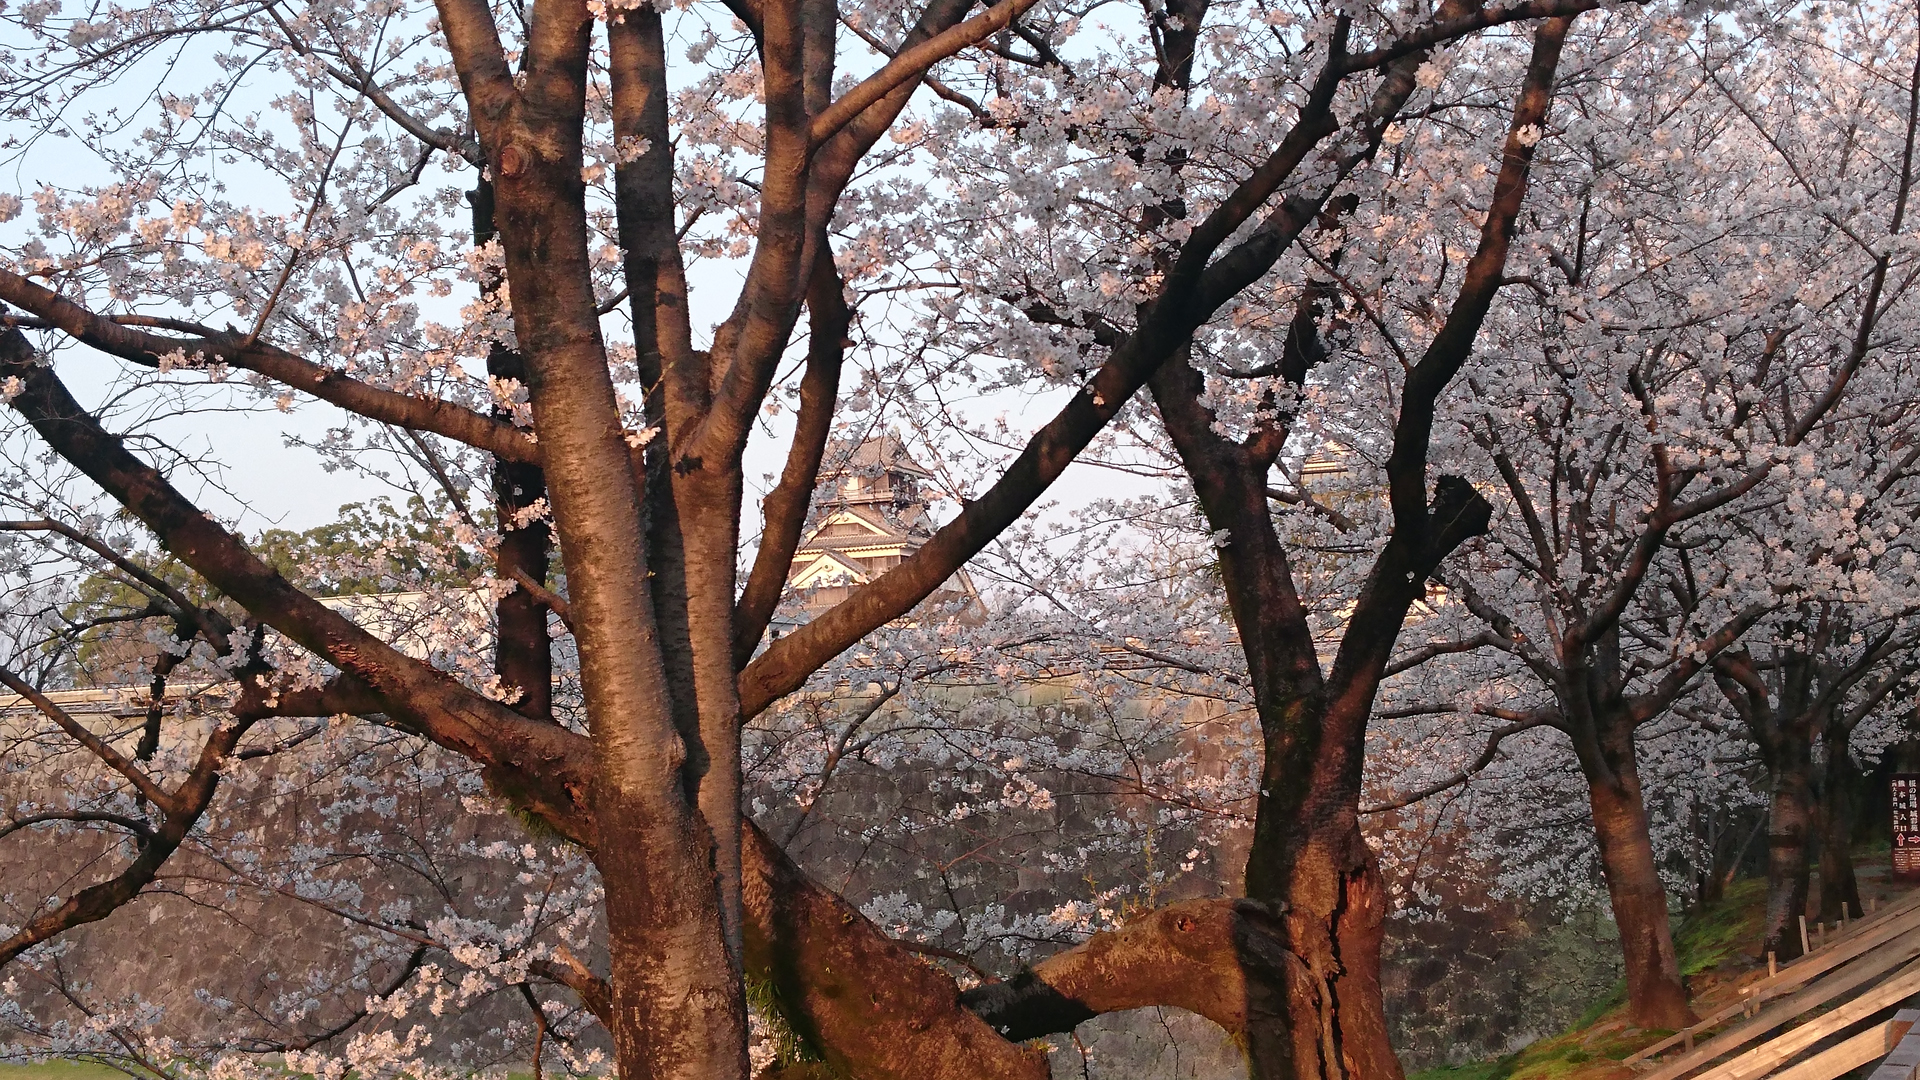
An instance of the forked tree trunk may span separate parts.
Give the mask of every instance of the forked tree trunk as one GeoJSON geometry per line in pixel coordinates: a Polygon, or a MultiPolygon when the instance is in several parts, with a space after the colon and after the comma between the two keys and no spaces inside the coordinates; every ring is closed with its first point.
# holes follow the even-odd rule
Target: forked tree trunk
{"type": "MultiPolygon", "coordinates": [[[[526,356],[529,393],[558,544],[565,554],[573,636],[578,649],[582,707],[589,718],[595,769],[590,798],[595,825],[594,859],[605,883],[614,1043],[619,1071],[627,1080],[728,1080],[747,1077],[745,1002],[738,953],[738,878],[724,879],[727,851],[737,852],[737,832],[717,841],[689,787],[689,769],[714,759],[713,774],[737,769],[737,760],[719,763],[723,750],[702,741],[714,725],[736,738],[737,709],[723,717],[706,712],[703,688],[651,593],[655,575],[679,570],[669,558],[656,565],[645,534],[648,505],[658,506],[635,477],[594,293],[581,163],[586,49],[597,24],[584,6],[541,5],[532,39],[581,58],[528,82],[540,102],[479,123],[489,161],[516,340],[526,356]],[[702,712],[694,731],[679,707],[690,684],[702,712]]],[[[498,78],[485,93],[515,93],[505,67],[461,66],[469,100],[481,101],[475,79],[498,78]]],[[[448,26],[449,41],[490,28],[448,26]]],[[[731,642],[724,623],[715,636],[731,642]]]]}
{"type": "MultiPolygon", "coordinates": [[[[1362,836],[1353,804],[1322,779],[1327,761],[1311,761],[1312,739],[1268,742],[1259,822],[1275,826],[1257,830],[1247,869],[1247,895],[1279,913],[1285,930],[1284,961],[1279,970],[1262,972],[1266,1000],[1250,1003],[1247,1037],[1254,1078],[1350,1077],[1359,1080],[1398,1080],[1405,1075],[1390,1043],[1379,971],[1388,901],[1374,851],[1362,836]]],[[[1321,721],[1315,702],[1299,710],[1312,728],[1321,721]]]]}
{"type": "MultiPolygon", "coordinates": [[[[1387,468],[1395,524],[1351,610],[1331,670],[1323,674],[1311,623],[1268,507],[1267,476],[1289,435],[1285,425],[1258,424],[1242,440],[1223,437],[1206,399],[1206,379],[1181,356],[1163,365],[1150,380],[1154,397],[1210,526],[1222,536],[1220,570],[1233,622],[1240,635],[1265,746],[1255,828],[1246,874],[1247,896],[1281,918],[1280,946],[1241,961],[1248,987],[1247,1046],[1254,1080],[1401,1080],[1404,1074],[1389,1039],[1378,969],[1388,901],[1374,854],[1358,827],[1368,719],[1406,615],[1442,559],[1488,529],[1492,506],[1462,477],[1439,476],[1428,501],[1427,450],[1437,398],[1466,359],[1499,285],[1534,146],[1521,134],[1546,118],[1554,75],[1570,18],[1541,23],[1503,157],[1493,203],[1454,308],[1406,382],[1387,468]]],[[[1319,293],[1311,286],[1301,296],[1280,365],[1288,380],[1300,386],[1324,352],[1317,335],[1319,293]]]]}
{"type": "Polygon", "coordinates": [[[1642,1028],[1672,1030],[1687,1026],[1697,1019],[1689,1008],[1672,935],[1667,893],[1658,873],[1643,794],[1639,782],[1631,718],[1623,714],[1600,716],[1596,743],[1576,747],[1588,781],[1591,809],[1601,864],[1621,942],[1632,1023],[1642,1028]]]}

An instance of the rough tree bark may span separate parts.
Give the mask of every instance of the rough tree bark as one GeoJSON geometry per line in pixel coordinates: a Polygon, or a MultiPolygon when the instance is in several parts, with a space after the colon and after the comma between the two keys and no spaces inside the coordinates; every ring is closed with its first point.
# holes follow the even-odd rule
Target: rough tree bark
{"type": "MultiPolygon", "coordinates": [[[[1768,891],[1763,948],[1784,961],[1803,954],[1798,920],[1807,913],[1809,886],[1808,860],[1813,811],[1812,745],[1824,697],[1816,683],[1819,672],[1811,651],[1777,651],[1770,671],[1763,671],[1746,649],[1724,653],[1715,660],[1716,682],[1757,745],[1769,782],[1766,864],[1768,891]]],[[[1802,618],[1800,631],[1814,636],[1816,650],[1830,636],[1825,621],[1802,618]]]]}
{"type": "Polygon", "coordinates": [[[1833,609],[1801,609],[1795,623],[1803,647],[1776,648],[1770,663],[1761,664],[1745,649],[1725,653],[1714,659],[1717,684],[1757,745],[1769,781],[1767,949],[1785,960],[1802,954],[1799,919],[1809,912],[1810,858],[1817,837],[1822,884],[1817,918],[1833,921],[1862,912],[1850,855],[1854,792],[1859,780],[1848,747],[1853,726],[1886,700],[1907,669],[1905,665],[1886,665],[1902,645],[1895,634],[1874,635],[1842,663],[1822,662],[1829,648],[1847,648],[1853,629],[1833,609]],[[1825,743],[1827,757],[1816,772],[1813,753],[1816,737],[1825,743]]]}
{"type": "MultiPolygon", "coordinates": [[[[738,826],[722,834],[727,818],[710,826],[699,807],[699,777],[687,775],[716,755],[659,690],[696,681],[648,587],[654,553],[645,541],[643,476],[634,474],[610,376],[590,272],[582,151],[588,48],[595,21],[585,3],[542,3],[533,9],[520,89],[513,85],[489,11],[466,3],[444,3],[439,9],[496,183],[496,209],[519,345],[526,355],[530,397],[560,543],[567,556],[569,599],[595,753],[595,860],[605,882],[615,1047],[623,1076],[745,1078],[745,1008],[737,949],[729,943],[728,911],[738,911],[739,872],[721,860],[716,833],[733,848],[738,826]]],[[[712,766],[721,776],[738,775],[737,754],[712,766]]]]}
{"type": "Polygon", "coordinates": [[[1798,920],[1807,913],[1809,893],[1809,847],[1814,816],[1813,807],[1811,741],[1789,726],[1778,741],[1778,748],[1768,757],[1769,791],[1766,862],[1768,889],[1764,938],[1765,949],[1785,961],[1802,955],[1798,920]]]}
{"type": "Polygon", "coordinates": [[[1826,718],[1821,735],[1826,757],[1821,769],[1817,818],[1819,841],[1819,872],[1820,886],[1818,918],[1828,922],[1861,917],[1864,911],[1852,857],[1852,846],[1864,776],[1851,757],[1850,742],[1852,727],[1847,716],[1836,710],[1826,718]]]}
{"type": "MultiPolygon", "coordinates": [[[[1218,434],[1203,375],[1181,358],[1162,367],[1151,383],[1154,398],[1211,527],[1226,539],[1220,555],[1223,583],[1245,653],[1265,744],[1255,829],[1246,872],[1247,896],[1277,914],[1276,946],[1243,968],[1250,988],[1246,1036],[1254,1072],[1259,1077],[1398,1077],[1402,1071],[1389,1043],[1378,963],[1388,903],[1374,853],[1360,832],[1358,807],[1367,722],[1399,629],[1442,558],[1487,528],[1491,507],[1464,479],[1442,476],[1427,501],[1427,449],[1437,399],[1466,360],[1501,283],[1514,223],[1522,204],[1534,142],[1517,134],[1508,137],[1481,239],[1445,323],[1407,379],[1387,469],[1395,530],[1366,580],[1330,672],[1323,676],[1308,619],[1268,508],[1267,475],[1289,436],[1290,417],[1263,423],[1240,441],[1218,434]]],[[[1544,123],[1569,18],[1541,23],[1511,126],[1513,132],[1544,123]]],[[[1324,353],[1314,329],[1325,284],[1304,292],[1279,366],[1286,379],[1299,385],[1324,353]]]]}
{"type": "Polygon", "coordinates": [[[1629,1015],[1642,1028],[1677,1029],[1693,1022],[1672,936],[1668,896],[1658,872],[1633,743],[1634,721],[1617,709],[1597,716],[1592,741],[1576,738],[1576,746],[1589,787],[1590,805],[1602,869],[1620,938],[1629,995],[1629,1015]]]}
{"type": "MultiPolygon", "coordinates": [[[[1487,26],[1545,16],[1513,131],[1541,121],[1567,19],[1597,0],[1537,0],[1492,10],[1450,0],[1432,22],[1363,54],[1347,54],[1343,18],[1312,94],[1257,167],[1186,236],[1139,324],[996,482],[898,568],[748,662],[771,613],[764,586],[735,602],[742,450],[804,302],[811,297],[820,356],[808,358],[812,406],[766,520],[805,518],[846,326],[825,229],[841,190],[933,63],[1005,27],[1027,4],[1006,0],[969,20],[966,0],[932,0],[891,63],[831,101],[834,7],[819,0],[732,4],[758,44],[768,118],[757,245],[739,304],[706,351],[693,350],[673,219],[663,33],[652,8],[625,11],[609,30],[615,132],[651,146],[617,170],[616,201],[641,362],[653,388],[636,424],[619,411],[590,275],[582,144],[594,18],[586,0],[547,0],[534,6],[516,71],[485,2],[438,0],[438,16],[476,132],[471,141],[404,124],[430,144],[486,166],[518,350],[489,356],[489,372],[526,381],[538,442],[505,416],[370,386],[257,339],[196,328],[177,339],[122,325],[3,270],[0,298],[30,310],[36,323],[148,367],[178,349],[259,373],[363,416],[482,449],[495,457],[496,510],[507,517],[547,495],[554,528],[508,530],[499,565],[525,592],[502,608],[501,678],[524,692],[509,708],[402,654],[282,579],[82,409],[14,327],[6,328],[0,376],[21,381],[10,408],[216,590],[340,671],[355,712],[380,715],[480,764],[492,789],[588,848],[605,881],[612,970],[602,982],[556,970],[608,1022],[623,1077],[744,1077],[746,970],[779,986],[782,1011],[850,1076],[895,1078],[1039,1076],[1045,1065],[961,1007],[953,985],[791,864],[740,812],[739,726],[866,634],[913,607],[1027,509],[1201,323],[1275,264],[1345,176],[1370,156],[1431,48],[1487,26]],[[578,645],[589,738],[550,722],[544,577],[554,541],[565,558],[567,624],[578,645]],[[1374,103],[1315,171],[1316,188],[1267,203],[1343,128],[1331,105],[1342,79],[1380,72],[1374,103]]],[[[1424,455],[1434,400],[1466,357],[1499,282],[1533,144],[1510,134],[1485,232],[1452,315],[1408,384],[1393,464],[1395,527],[1345,650],[1325,686],[1290,684],[1262,644],[1272,797],[1263,799],[1251,905],[1232,908],[1233,946],[1200,951],[1215,970],[1149,992],[1179,999],[1245,978],[1249,1036],[1260,1076],[1398,1076],[1380,1016],[1377,965],[1383,899],[1353,812],[1366,714],[1399,623],[1437,561],[1485,523],[1485,510],[1462,481],[1443,478],[1429,509],[1424,455]]],[[[764,539],[756,564],[784,569],[799,533],[783,523],[764,539]]],[[[1094,1010],[1147,999],[1090,988],[1075,992],[1094,1010]]],[[[1154,918],[1175,943],[1193,931],[1175,911],[1154,918]]],[[[488,233],[486,188],[476,195],[476,233],[488,233]]]]}

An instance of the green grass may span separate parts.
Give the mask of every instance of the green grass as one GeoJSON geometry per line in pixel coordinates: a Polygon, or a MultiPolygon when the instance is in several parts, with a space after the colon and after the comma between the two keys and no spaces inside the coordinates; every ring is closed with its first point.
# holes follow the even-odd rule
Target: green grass
{"type": "MultiPolygon", "coordinates": [[[[1564,1033],[1537,1042],[1516,1053],[1493,1060],[1425,1070],[1410,1075],[1409,1080],[1560,1080],[1574,1075],[1591,1063],[1621,1059],[1660,1033],[1642,1032],[1628,1039],[1623,1031],[1592,1031],[1625,1004],[1625,985],[1623,980],[1599,999],[1564,1033]]],[[[1689,916],[1675,931],[1675,947],[1682,974],[1692,976],[1708,972],[1731,960],[1760,937],[1765,905],[1766,882],[1760,878],[1734,882],[1723,899],[1689,916]]]]}
{"type": "Polygon", "coordinates": [[[1574,1075],[1591,1062],[1622,1059],[1645,1041],[1644,1037],[1628,1041],[1617,1034],[1591,1035],[1581,1028],[1575,1028],[1555,1037],[1539,1041],[1516,1053],[1495,1060],[1426,1070],[1410,1075],[1409,1080],[1561,1080],[1574,1075]]]}
{"type": "Polygon", "coordinates": [[[126,1080],[125,1074],[105,1066],[87,1062],[59,1059],[52,1059],[39,1063],[22,1065],[16,1064],[0,1064],[0,1080],[126,1080]]]}
{"type": "Polygon", "coordinates": [[[1721,900],[1686,919],[1675,934],[1675,945],[1682,976],[1692,976],[1724,964],[1744,948],[1751,948],[1762,936],[1767,885],[1764,878],[1749,878],[1734,882],[1721,900]]]}
{"type": "Polygon", "coordinates": [[[1409,1075],[1408,1080],[1504,1080],[1511,1072],[1513,1056],[1492,1061],[1479,1062],[1456,1066],[1443,1066],[1417,1072],[1409,1075]]]}

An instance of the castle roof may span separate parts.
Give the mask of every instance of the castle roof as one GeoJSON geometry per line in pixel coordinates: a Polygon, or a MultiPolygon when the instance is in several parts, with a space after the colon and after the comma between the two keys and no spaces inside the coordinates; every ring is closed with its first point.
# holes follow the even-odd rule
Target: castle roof
{"type": "Polygon", "coordinates": [[[846,473],[864,473],[895,472],[923,479],[932,478],[934,474],[912,458],[900,436],[891,431],[865,440],[838,439],[829,443],[823,462],[822,480],[837,478],[846,473]]]}

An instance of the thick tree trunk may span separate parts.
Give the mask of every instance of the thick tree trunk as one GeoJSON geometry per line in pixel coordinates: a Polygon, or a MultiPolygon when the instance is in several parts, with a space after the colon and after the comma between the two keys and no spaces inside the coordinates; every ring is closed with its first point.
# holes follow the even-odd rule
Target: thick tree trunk
{"type": "Polygon", "coordinates": [[[1590,784],[1590,797],[1603,870],[1622,946],[1632,1022],[1645,1029],[1678,1029],[1693,1022],[1672,939],[1666,892],[1657,873],[1645,809],[1637,783],[1627,785],[1599,782],[1590,784]]]}
{"type": "MultiPolygon", "coordinates": [[[[1289,839],[1290,852],[1265,851],[1257,839],[1248,863],[1248,895],[1274,909],[1282,910],[1284,961],[1267,970],[1248,973],[1250,984],[1265,983],[1263,995],[1250,994],[1246,1041],[1255,1080],[1351,1077],[1360,1080],[1397,1080],[1405,1074],[1390,1044],[1379,975],[1385,916],[1389,905],[1373,851],[1361,835],[1355,816],[1317,804],[1289,839]]],[[[1308,783],[1313,770],[1281,767],[1297,784],[1308,783]]]]}
{"type": "MultiPolygon", "coordinates": [[[[1282,915],[1282,962],[1246,973],[1250,984],[1261,980],[1274,996],[1248,1010],[1247,1041],[1255,1080],[1342,1078],[1397,1080],[1404,1075],[1390,1042],[1379,975],[1385,916],[1390,906],[1374,852],[1361,833],[1358,808],[1367,727],[1381,678],[1407,612],[1440,558],[1486,528],[1491,509],[1465,480],[1441,477],[1425,516],[1441,525],[1416,542],[1400,531],[1384,547],[1363,588],[1329,677],[1322,682],[1300,645],[1306,622],[1284,622],[1252,635],[1262,617],[1249,610],[1263,584],[1244,577],[1239,555],[1222,563],[1254,683],[1266,743],[1254,838],[1247,865],[1246,890],[1249,897],[1282,915]]],[[[1234,537],[1263,545],[1272,532],[1241,529],[1234,537]]],[[[1297,605],[1297,597],[1285,589],[1270,597],[1279,606],[1297,605]]],[[[1276,543],[1271,565],[1285,575],[1287,565],[1276,543]]]]}
{"type": "Polygon", "coordinates": [[[1672,937],[1667,894],[1658,874],[1643,795],[1639,784],[1631,717],[1622,714],[1599,717],[1597,745],[1582,746],[1579,756],[1589,784],[1590,803],[1602,869],[1621,940],[1632,1024],[1649,1029],[1678,1029],[1693,1023],[1672,937]]]}
{"type": "Polygon", "coordinates": [[[645,798],[601,780],[595,801],[597,832],[594,860],[605,883],[613,1022],[609,1025],[621,1077],[637,1080],[722,1080],[747,1077],[745,1005],[737,966],[721,937],[719,901],[710,864],[687,859],[692,822],[659,820],[655,798],[645,798]]]}
{"type": "Polygon", "coordinates": [[[661,688],[684,683],[685,673],[669,667],[649,585],[654,568],[643,527],[647,494],[634,470],[600,328],[588,247],[579,117],[585,49],[595,24],[584,7],[535,7],[532,42],[583,59],[530,82],[510,125],[481,129],[492,172],[517,342],[527,361],[530,394],[559,546],[564,553],[583,700],[589,718],[596,771],[590,796],[596,828],[595,860],[605,881],[615,1050],[620,1074],[628,1079],[726,1080],[747,1075],[745,1008],[738,953],[732,946],[716,876],[716,840],[688,796],[682,765],[704,749],[685,731],[661,688]]]}
{"type": "Polygon", "coordinates": [[[1783,961],[1802,955],[1799,921],[1806,911],[1809,891],[1808,846],[1812,820],[1811,761],[1806,739],[1788,731],[1779,738],[1771,758],[1767,864],[1768,893],[1763,947],[1783,961]]]}
{"type": "MultiPolygon", "coordinates": [[[[1280,915],[1273,948],[1249,952],[1241,964],[1248,997],[1245,1039],[1255,1080],[1397,1080],[1404,1075],[1388,1040],[1378,961],[1388,904],[1373,852],[1360,833],[1357,810],[1365,725],[1379,673],[1339,681],[1351,692],[1336,696],[1322,677],[1304,609],[1293,589],[1289,560],[1273,529],[1265,501],[1263,465],[1248,463],[1243,449],[1204,438],[1209,418],[1192,407],[1197,374],[1178,359],[1154,377],[1154,393],[1184,455],[1211,524],[1232,531],[1220,565],[1230,608],[1240,631],[1264,736],[1265,756],[1246,879],[1246,896],[1280,915]]],[[[1381,558],[1396,567],[1388,574],[1401,595],[1377,599],[1348,628],[1348,639],[1373,641],[1382,666],[1412,597],[1402,543],[1381,558]]]]}
{"type": "Polygon", "coordinates": [[[1852,835],[1857,817],[1861,774],[1851,759],[1849,743],[1850,732],[1837,722],[1829,722],[1824,733],[1826,754],[1818,808],[1820,885],[1819,918],[1829,922],[1859,917],[1863,912],[1859,888],[1851,856],[1852,835]]]}

